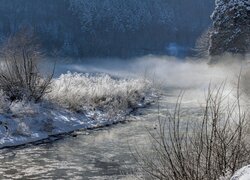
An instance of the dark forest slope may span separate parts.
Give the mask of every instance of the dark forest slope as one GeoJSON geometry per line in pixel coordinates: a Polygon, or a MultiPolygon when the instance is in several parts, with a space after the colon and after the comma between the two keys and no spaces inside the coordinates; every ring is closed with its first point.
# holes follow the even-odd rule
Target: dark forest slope
{"type": "Polygon", "coordinates": [[[23,26],[27,26],[33,29],[35,33],[39,38],[43,46],[48,52],[57,51],[60,55],[71,56],[126,56],[153,53],[162,53],[167,45],[174,42],[183,46],[192,46],[197,38],[210,24],[210,15],[214,7],[214,0],[125,0],[44,0],[0,0],[0,37],[2,41],[11,34],[17,31],[23,26]]]}

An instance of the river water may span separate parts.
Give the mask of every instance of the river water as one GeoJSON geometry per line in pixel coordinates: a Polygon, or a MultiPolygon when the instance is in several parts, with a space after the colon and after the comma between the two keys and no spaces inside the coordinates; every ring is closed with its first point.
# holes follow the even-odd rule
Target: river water
{"type": "Polygon", "coordinates": [[[62,138],[52,142],[36,145],[32,144],[12,149],[4,149],[0,151],[0,158],[1,162],[0,167],[0,179],[85,179],[96,179],[100,180],[105,179],[109,180],[116,179],[136,179],[130,174],[133,174],[136,166],[133,154],[134,149],[148,148],[147,144],[148,134],[146,130],[152,130],[157,129],[157,119],[159,115],[158,110],[158,106],[160,104],[161,114],[164,114],[164,110],[173,108],[176,99],[177,91],[166,92],[166,90],[159,102],[160,103],[155,103],[148,107],[137,111],[135,115],[131,115],[126,123],[111,126],[92,131],[79,131],[71,135],[62,138]]]}
{"type": "MultiPolygon", "coordinates": [[[[159,104],[161,110],[160,114],[164,115],[166,110],[173,109],[176,99],[180,89],[173,89],[165,88],[159,102],[152,105],[146,108],[138,110],[135,115],[131,115],[125,123],[90,131],[78,131],[73,135],[69,135],[49,143],[44,143],[37,145],[31,144],[16,148],[0,150],[0,180],[9,179],[84,179],[82,180],[95,179],[100,180],[105,179],[109,180],[116,179],[136,179],[130,174],[133,174],[136,166],[134,158],[132,154],[135,148],[143,149],[148,148],[148,134],[146,129],[151,130],[157,129],[157,121],[159,114],[159,104]]],[[[198,95],[196,94],[182,101],[187,110],[192,110],[194,102],[197,103],[195,99],[198,95]]],[[[91,68],[87,66],[71,66],[71,70],[86,71],[87,69],[91,71],[96,67],[95,65],[91,68]]],[[[118,71],[121,74],[125,73],[123,66],[119,66],[118,71]]],[[[69,66],[62,66],[60,70],[65,72],[69,66]]],[[[185,79],[186,75],[183,75],[183,84],[187,82],[185,79]]],[[[132,69],[132,66],[127,65],[126,69],[132,69]]],[[[111,71],[107,65],[106,73],[111,71]]],[[[172,84],[177,83],[174,78],[172,84]]],[[[98,67],[104,69],[102,65],[98,67]]]]}

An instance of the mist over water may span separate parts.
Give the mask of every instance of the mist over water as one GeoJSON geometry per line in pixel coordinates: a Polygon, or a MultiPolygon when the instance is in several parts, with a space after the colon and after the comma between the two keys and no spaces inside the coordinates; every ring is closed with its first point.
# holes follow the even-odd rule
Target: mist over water
{"type": "Polygon", "coordinates": [[[91,73],[106,73],[112,76],[126,78],[131,78],[138,77],[146,78],[151,80],[155,83],[163,87],[168,87],[182,89],[198,88],[201,89],[207,88],[208,84],[217,84],[222,82],[226,80],[231,82],[240,72],[242,66],[245,70],[247,67],[246,62],[242,62],[229,56],[220,58],[223,59],[222,63],[214,65],[209,65],[208,60],[204,59],[197,59],[193,58],[179,59],[174,57],[166,56],[156,56],[151,55],[130,59],[118,59],[103,58],[76,60],[67,60],[62,64],[58,64],[56,70],[56,76],[57,76],[68,71],[74,72],[91,73]]]}
{"type": "MultiPolygon", "coordinates": [[[[183,59],[167,56],[157,56],[149,55],[141,57],[126,60],[122,59],[106,58],[72,60],[65,60],[65,63],[57,65],[56,76],[58,76],[62,73],[66,73],[68,71],[86,73],[104,73],[119,78],[144,78],[153,82],[155,88],[159,89],[164,92],[170,91],[175,93],[176,97],[181,91],[185,91],[185,93],[183,101],[198,105],[202,102],[204,102],[209,86],[212,88],[218,88],[222,83],[226,84],[224,91],[228,94],[232,94],[233,101],[237,90],[237,79],[240,73],[245,74],[249,68],[247,61],[243,61],[238,58],[232,57],[228,55],[220,58],[221,62],[217,64],[210,65],[208,59],[199,59],[190,57],[183,59]]],[[[175,103],[176,98],[174,98],[172,103],[175,103]]]]}
{"type": "MultiPolygon", "coordinates": [[[[163,115],[165,110],[173,106],[180,91],[185,89],[185,95],[183,101],[185,107],[193,116],[197,110],[197,106],[203,100],[208,87],[210,83],[217,87],[226,80],[228,85],[227,91],[233,91],[234,86],[243,64],[243,71],[248,68],[246,64],[228,57],[224,57],[224,63],[213,65],[208,65],[208,60],[196,59],[192,58],[182,59],[166,56],[145,56],[127,60],[106,58],[77,60],[65,60],[65,63],[57,63],[56,74],[57,78],[62,73],[68,73],[66,71],[88,73],[106,73],[119,78],[146,78],[152,80],[155,84],[155,86],[160,88],[166,93],[160,101],[160,105],[163,115]]],[[[76,138],[67,138],[61,141],[54,143],[52,147],[48,148],[43,146],[32,148],[31,153],[25,156],[27,160],[32,162],[35,167],[45,167],[35,158],[29,158],[36,155],[37,151],[42,152],[40,156],[49,160],[49,164],[45,161],[46,166],[41,174],[60,178],[62,175],[57,172],[61,169],[57,165],[63,160],[71,163],[70,168],[66,166],[65,177],[70,177],[78,175],[80,177],[91,177],[94,179],[129,179],[129,175],[135,167],[135,163],[128,145],[133,148],[138,144],[142,147],[149,148],[146,142],[148,135],[145,128],[153,129],[157,123],[156,120],[158,116],[157,105],[153,104],[152,107],[141,110],[142,115],[135,121],[90,133],[90,135],[80,135],[76,138]],[[58,159],[46,157],[52,157],[56,156],[58,159]]],[[[13,163],[15,162],[14,168],[18,168],[20,164],[17,157],[13,163]]],[[[23,156],[24,149],[17,152],[18,157],[23,156]]],[[[192,116],[192,120],[196,119],[192,116]]]]}
{"type": "MultiPolygon", "coordinates": [[[[152,130],[157,127],[158,107],[156,103],[147,108],[139,110],[138,116],[127,117],[131,118],[131,122],[101,129],[100,131],[81,131],[77,132],[77,137],[67,137],[52,143],[10,150],[3,152],[2,160],[0,178],[6,177],[10,178],[14,177],[25,177],[29,178],[33,177],[54,178],[59,179],[63,178],[72,179],[76,178],[81,179],[135,179],[129,175],[135,168],[135,160],[131,154],[131,148],[142,147],[149,149],[147,142],[148,134],[145,128],[152,130]]],[[[178,94],[181,90],[185,90],[185,95],[183,101],[186,110],[192,115],[190,118],[195,119],[197,114],[197,106],[204,99],[205,93],[210,83],[214,85],[219,85],[226,80],[229,86],[226,90],[231,92],[234,86],[242,66],[244,71],[248,69],[247,63],[239,62],[232,58],[224,57],[224,63],[213,65],[208,65],[208,60],[197,59],[193,58],[180,59],[166,56],[145,56],[127,60],[104,58],[95,59],[67,60],[63,61],[58,58],[55,74],[55,78],[68,71],[74,72],[91,73],[105,73],[118,78],[143,78],[150,79],[155,85],[165,92],[160,101],[161,115],[164,115],[165,110],[171,110],[175,104],[178,94]]],[[[52,61],[48,59],[46,65],[51,68],[52,61]]]]}

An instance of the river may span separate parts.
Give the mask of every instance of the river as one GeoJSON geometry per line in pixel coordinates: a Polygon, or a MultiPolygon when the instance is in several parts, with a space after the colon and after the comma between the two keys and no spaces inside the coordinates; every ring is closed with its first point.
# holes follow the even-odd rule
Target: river
{"type": "MultiPolygon", "coordinates": [[[[16,148],[6,149],[0,150],[0,179],[75,179],[95,179],[100,180],[105,179],[109,180],[116,179],[123,179],[125,180],[134,179],[133,175],[136,165],[135,160],[132,154],[135,148],[141,149],[144,148],[149,148],[148,143],[148,134],[146,129],[153,130],[157,129],[157,120],[159,115],[158,110],[158,105],[160,105],[161,113],[164,117],[165,111],[173,109],[177,97],[180,90],[180,88],[175,89],[165,88],[161,97],[159,103],[155,103],[148,107],[138,110],[135,114],[128,117],[125,123],[115,125],[95,130],[80,131],[76,132],[72,135],[65,136],[55,141],[38,144],[31,144],[16,148]]],[[[196,101],[194,97],[198,97],[198,93],[183,100],[184,107],[188,110],[192,110],[196,101]]],[[[60,71],[86,69],[92,71],[96,66],[91,67],[85,66],[70,66],[65,65],[60,67],[60,71]]],[[[124,67],[119,65],[117,72],[121,74],[125,73],[124,67]]],[[[126,69],[131,69],[132,66],[127,65],[126,69]]],[[[177,83],[175,79],[168,83],[177,83]]],[[[110,72],[109,66],[107,66],[106,71],[110,72]]],[[[106,68],[101,65],[98,65],[104,69],[106,68]]]]}
{"type": "Polygon", "coordinates": [[[91,131],[79,131],[73,134],[48,143],[37,144],[31,144],[16,148],[4,149],[0,151],[0,157],[1,161],[0,168],[0,179],[85,179],[95,179],[100,180],[105,179],[109,180],[116,179],[135,179],[131,175],[136,166],[134,157],[133,156],[134,149],[148,148],[148,134],[146,129],[152,130],[157,129],[158,107],[160,104],[161,114],[164,114],[164,110],[173,108],[176,99],[177,91],[165,91],[160,100],[159,103],[155,103],[146,108],[140,109],[133,115],[129,116],[127,122],[91,131]]]}

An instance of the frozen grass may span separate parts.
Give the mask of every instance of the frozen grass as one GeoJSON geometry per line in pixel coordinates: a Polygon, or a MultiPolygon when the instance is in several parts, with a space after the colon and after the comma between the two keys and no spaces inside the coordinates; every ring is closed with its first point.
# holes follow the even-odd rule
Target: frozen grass
{"type": "Polygon", "coordinates": [[[91,76],[87,74],[72,73],[68,72],[53,80],[50,88],[50,92],[43,97],[39,102],[24,100],[11,101],[9,97],[2,91],[0,91],[0,148],[18,145],[45,139],[53,135],[70,132],[81,129],[92,128],[96,128],[116,123],[125,120],[126,115],[134,109],[141,106],[147,102],[147,96],[150,91],[150,83],[143,79],[116,79],[104,74],[100,75],[91,76]]]}
{"type": "Polygon", "coordinates": [[[88,74],[76,73],[69,72],[66,74],[62,74],[59,78],[53,79],[52,84],[51,82],[50,92],[44,97],[42,102],[36,104],[31,101],[24,100],[14,101],[10,101],[9,97],[2,91],[0,91],[0,114],[23,114],[33,112],[38,110],[33,109],[46,101],[47,104],[53,104],[59,107],[64,108],[73,112],[78,112],[85,113],[90,111],[111,112],[116,113],[125,112],[132,109],[136,108],[142,105],[145,101],[145,99],[150,91],[151,87],[150,82],[144,79],[121,79],[113,78],[106,74],[101,74],[92,76],[88,74]],[[30,105],[31,103],[37,105],[30,105]]]}
{"type": "Polygon", "coordinates": [[[0,90],[0,113],[7,113],[9,109],[11,103],[10,102],[9,100],[8,102],[8,98],[2,90],[0,90]]]}
{"type": "Polygon", "coordinates": [[[102,74],[91,76],[89,74],[75,73],[67,72],[69,73],[61,75],[58,79],[54,79],[52,83],[52,88],[51,92],[47,95],[47,99],[65,108],[78,112],[93,110],[110,111],[115,112],[124,111],[128,109],[137,107],[144,99],[150,87],[150,83],[143,79],[115,79],[106,74],[102,74]]]}

